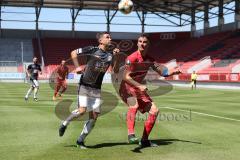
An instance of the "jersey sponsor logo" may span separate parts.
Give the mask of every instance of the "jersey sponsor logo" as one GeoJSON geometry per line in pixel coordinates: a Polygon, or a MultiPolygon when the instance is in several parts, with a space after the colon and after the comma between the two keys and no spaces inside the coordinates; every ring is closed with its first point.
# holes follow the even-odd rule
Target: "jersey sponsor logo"
{"type": "Polygon", "coordinates": [[[37,74],[39,72],[37,71],[39,70],[35,69],[34,68],[33,73],[37,74]]]}
{"type": "Polygon", "coordinates": [[[95,71],[104,72],[106,71],[109,65],[107,63],[103,62],[96,62],[94,69],[95,71]]]}

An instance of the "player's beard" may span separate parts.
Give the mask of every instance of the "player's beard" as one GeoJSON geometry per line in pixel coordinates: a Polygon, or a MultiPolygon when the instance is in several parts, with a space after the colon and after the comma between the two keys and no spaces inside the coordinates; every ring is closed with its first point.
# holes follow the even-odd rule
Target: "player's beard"
{"type": "Polygon", "coordinates": [[[108,48],[113,44],[110,42],[106,44],[107,49],[108,48]]]}
{"type": "Polygon", "coordinates": [[[110,42],[106,44],[105,47],[108,52],[112,47],[112,46],[111,42],[110,42]]]}

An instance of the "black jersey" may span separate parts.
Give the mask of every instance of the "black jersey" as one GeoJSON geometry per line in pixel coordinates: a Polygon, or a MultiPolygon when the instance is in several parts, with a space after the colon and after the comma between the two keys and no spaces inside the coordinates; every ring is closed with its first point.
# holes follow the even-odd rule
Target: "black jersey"
{"type": "Polygon", "coordinates": [[[30,64],[27,69],[30,74],[30,80],[37,80],[38,78],[38,72],[40,71],[41,73],[41,68],[39,64],[30,64]]]}
{"type": "Polygon", "coordinates": [[[101,87],[103,79],[104,76],[109,67],[112,63],[113,56],[112,53],[105,51],[102,50],[97,47],[94,47],[91,46],[87,47],[81,48],[77,50],[78,55],[82,55],[86,56],[87,54],[87,63],[84,71],[81,77],[80,81],[80,85],[83,85],[88,86],[94,88],[101,89],[101,87]]]}

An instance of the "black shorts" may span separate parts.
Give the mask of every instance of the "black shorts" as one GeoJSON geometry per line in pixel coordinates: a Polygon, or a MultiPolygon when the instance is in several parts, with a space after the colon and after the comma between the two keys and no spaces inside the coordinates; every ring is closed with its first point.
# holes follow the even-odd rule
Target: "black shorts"
{"type": "Polygon", "coordinates": [[[32,86],[32,87],[36,88],[34,87],[39,87],[39,84],[38,80],[34,79],[31,79],[30,82],[32,86]]]}
{"type": "Polygon", "coordinates": [[[197,85],[196,84],[196,80],[192,79],[193,84],[197,85]]]}

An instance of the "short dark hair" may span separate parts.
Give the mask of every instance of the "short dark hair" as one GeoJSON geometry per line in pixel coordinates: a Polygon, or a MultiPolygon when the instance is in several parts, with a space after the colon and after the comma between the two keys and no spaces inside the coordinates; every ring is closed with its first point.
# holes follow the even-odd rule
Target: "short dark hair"
{"type": "Polygon", "coordinates": [[[149,40],[147,41],[150,41],[150,37],[149,34],[143,33],[137,38],[144,37],[145,37],[149,40]]]}
{"type": "Polygon", "coordinates": [[[108,32],[99,32],[98,34],[97,32],[96,39],[98,40],[103,37],[104,34],[111,34],[108,32]]]}
{"type": "Polygon", "coordinates": [[[149,45],[151,43],[149,34],[143,33],[137,38],[140,39],[138,38],[143,37],[147,38],[149,45]]]}

